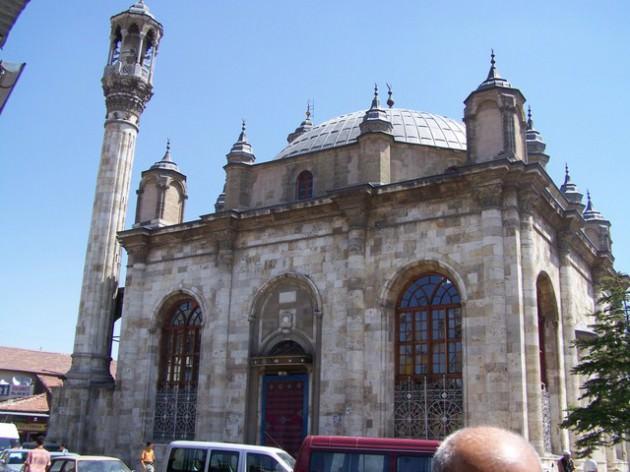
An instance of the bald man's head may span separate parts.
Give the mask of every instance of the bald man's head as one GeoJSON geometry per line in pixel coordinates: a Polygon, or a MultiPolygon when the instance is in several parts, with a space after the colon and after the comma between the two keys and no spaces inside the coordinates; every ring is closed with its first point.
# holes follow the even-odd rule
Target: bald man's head
{"type": "Polygon", "coordinates": [[[462,429],[447,437],[440,446],[433,460],[432,472],[541,472],[542,470],[539,458],[535,450],[520,436],[509,431],[494,427],[482,426],[462,429]]]}

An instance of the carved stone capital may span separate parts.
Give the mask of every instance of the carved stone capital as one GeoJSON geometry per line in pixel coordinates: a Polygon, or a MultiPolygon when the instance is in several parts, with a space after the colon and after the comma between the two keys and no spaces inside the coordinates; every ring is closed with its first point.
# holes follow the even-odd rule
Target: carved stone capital
{"type": "Polygon", "coordinates": [[[538,195],[534,191],[530,190],[520,190],[518,196],[518,200],[519,210],[522,216],[529,216],[533,215],[535,209],[538,203],[539,199],[538,195]]]}
{"type": "Polygon", "coordinates": [[[482,185],[476,187],[475,192],[475,197],[482,209],[501,208],[503,201],[503,192],[501,183],[491,183],[482,185]]]}
{"type": "Polygon", "coordinates": [[[152,96],[152,85],[138,77],[125,75],[113,74],[103,76],[102,83],[103,89],[106,100],[106,105],[109,119],[114,119],[113,114],[117,111],[122,118],[124,113],[130,113],[139,119],[146,105],[152,96]]]}

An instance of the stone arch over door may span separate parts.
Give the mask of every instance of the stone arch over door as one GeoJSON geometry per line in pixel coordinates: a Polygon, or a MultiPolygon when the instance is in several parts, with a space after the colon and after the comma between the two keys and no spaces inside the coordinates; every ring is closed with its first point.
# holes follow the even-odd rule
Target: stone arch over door
{"type": "Polygon", "coordinates": [[[381,294],[381,301],[390,339],[386,364],[390,367],[386,376],[385,401],[389,406],[386,410],[386,435],[391,436],[425,438],[441,438],[465,424],[464,400],[465,396],[463,311],[466,294],[464,283],[452,266],[443,262],[425,261],[410,264],[397,272],[386,284],[381,294]],[[421,292],[426,292],[424,301],[420,302],[421,292]]]}
{"type": "Polygon", "coordinates": [[[544,444],[546,452],[562,453],[562,449],[560,423],[562,419],[562,409],[561,392],[563,380],[561,374],[558,324],[559,320],[557,301],[551,278],[543,271],[537,278],[536,285],[538,329],[538,340],[540,371],[540,383],[542,395],[543,433],[544,444]]]}
{"type": "Polygon", "coordinates": [[[289,426],[284,431],[278,425],[283,421],[288,425],[295,425],[295,421],[301,421],[300,437],[308,433],[318,433],[321,332],[321,298],[316,287],[308,277],[300,274],[286,274],[271,280],[262,286],[255,295],[250,313],[249,368],[247,395],[245,441],[251,443],[280,446],[292,452],[297,452],[298,441],[289,430],[289,426]],[[281,388],[300,389],[300,399],[297,394],[282,401],[289,402],[294,410],[287,418],[276,418],[273,404],[278,399],[277,392],[281,388]]]}

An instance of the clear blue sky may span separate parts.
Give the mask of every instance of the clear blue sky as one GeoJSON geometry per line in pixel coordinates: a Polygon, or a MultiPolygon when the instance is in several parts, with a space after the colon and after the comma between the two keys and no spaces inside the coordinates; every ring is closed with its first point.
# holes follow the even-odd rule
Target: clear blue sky
{"type": "MultiPolygon", "coordinates": [[[[627,214],[630,174],[628,111],[630,107],[630,1],[535,1],[523,2],[415,0],[382,2],[359,0],[188,1],[146,0],[165,28],[155,72],[155,94],[143,116],[137,146],[127,227],[132,221],[139,174],[163,155],[166,138],[171,137],[173,158],[188,177],[187,221],[210,212],[223,184],[225,155],[238,135],[241,117],[248,120],[248,134],[259,162],[271,159],[285,146],[286,136],[302,121],[307,99],[315,99],[315,122],[370,106],[373,82],[393,84],[396,106],[463,118],[463,99],[486,77],[491,46],[496,50],[498,70],[523,92],[533,109],[535,124],[546,140],[551,160],[547,171],[560,186],[567,161],[574,181],[584,193],[590,188],[596,208],[611,220],[617,269],[630,271],[630,222],[627,214]]],[[[14,27],[0,58],[10,62],[27,61],[27,66],[0,119],[0,196],[2,267],[0,274],[0,345],[71,353],[105,111],[100,79],[107,55],[110,16],[128,8],[133,1],[31,0],[14,27]]]]}

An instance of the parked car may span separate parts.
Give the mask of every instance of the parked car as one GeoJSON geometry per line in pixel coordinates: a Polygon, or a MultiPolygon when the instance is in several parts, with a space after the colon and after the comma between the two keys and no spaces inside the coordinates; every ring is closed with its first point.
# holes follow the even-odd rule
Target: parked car
{"type": "Polygon", "coordinates": [[[287,452],[281,449],[270,447],[228,443],[193,441],[174,441],[169,444],[166,465],[161,472],[292,472],[295,461],[287,452]]]}
{"type": "Polygon", "coordinates": [[[332,436],[306,436],[299,450],[294,472],[347,472],[361,470],[368,470],[372,472],[430,472],[432,458],[439,445],[439,441],[395,438],[383,438],[332,436]]]}
{"type": "Polygon", "coordinates": [[[51,459],[51,465],[47,472],[131,472],[131,470],[124,462],[117,458],[104,456],[94,456],[70,454],[66,454],[55,457],[51,459]]]}
{"type": "Polygon", "coordinates": [[[14,423],[0,423],[0,451],[5,449],[10,448],[19,442],[19,436],[17,428],[14,423]]]}
{"type": "Polygon", "coordinates": [[[29,450],[25,449],[7,449],[0,453],[0,472],[20,472],[27,457],[29,450]]]}

